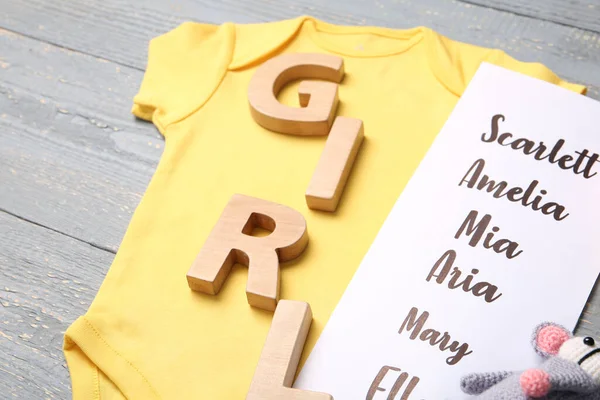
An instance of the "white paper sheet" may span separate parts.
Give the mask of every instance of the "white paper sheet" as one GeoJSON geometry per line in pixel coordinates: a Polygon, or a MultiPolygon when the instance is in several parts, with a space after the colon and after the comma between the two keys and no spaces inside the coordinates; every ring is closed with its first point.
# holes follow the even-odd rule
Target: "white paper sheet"
{"type": "Polygon", "coordinates": [[[325,328],[297,380],[294,387],[331,393],[336,400],[357,399],[388,399],[396,382],[396,399],[468,399],[459,389],[460,377],[469,372],[525,369],[540,362],[530,345],[530,336],[536,324],[549,319],[573,329],[600,270],[600,163],[596,160],[600,151],[600,103],[545,82],[488,64],[483,63],[391,212],[325,328]],[[508,182],[501,198],[477,188],[485,175],[496,182],[508,182]],[[466,290],[448,288],[455,266],[462,274],[454,283],[461,283],[475,268],[477,272],[466,290]],[[514,144],[534,151],[541,141],[549,148],[537,157],[507,145],[519,138],[527,138],[514,144]],[[467,235],[468,226],[459,235],[459,230],[471,214],[474,231],[467,235]],[[456,258],[445,279],[440,275],[454,254],[456,258]],[[408,324],[402,329],[413,308],[415,325],[408,324]],[[517,201],[532,184],[528,200],[517,201]],[[489,249],[484,245],[488,233],[495,235],[488,243],[489,249]],[[492,137],[494,115],[497,127],[496,138],[492,137]],[[485,216],[490,215],[489,225],[483,231],[485,216]],[[480,227],[483,233],[477,244],[475,237],[480,227]],[[455,348],[441,351],[456,341],[455,348]],[[483,167],[478,178],[475,166],[483,167]],[[378,372],[384,377],[377,385],[378,372]],[[532,209],[536,205],[546,211],[532,209]],[[540,195],[539,203],[531,204],[540,195]]]}

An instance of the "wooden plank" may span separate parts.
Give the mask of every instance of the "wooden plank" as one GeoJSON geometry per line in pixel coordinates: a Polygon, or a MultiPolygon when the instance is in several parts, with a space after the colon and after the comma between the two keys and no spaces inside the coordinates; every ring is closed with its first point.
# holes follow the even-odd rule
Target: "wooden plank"
{"type": "Polygon", "coordinates": [[[142,78],[142,72],[66,50],[0,30],[0,144],[0,209],[115,252],[128,222],[146,187],[162,152],[164,141],[151,124],[135,120],[130,113],[132,99],[142,78]]]}
{"type": "Polygon", "coordinates": [[[108,0],[101,2],[86,0],[75,2],[67,0],[0,0],[0,26],[43,40],[138,68],[144,68],[148,41],[159,33],[166,32],[185,20],[196,20],[212,23],[231,21],[240,23],[268,21],[295,17],[302,14],[308,14],[337,24],[377,25],[398,28],[426,25],[454,39],[488,47],[497,47],[522,60],[542,62],[565,78],[591,86],[589,96],[600,99],[600,41],[598,33],[526,17],[454,0],[426,0],[414,1],[380,0],[366,3],[360,0],[345,0],[342,7],[337,3],[325,0],[220,0],[188,0],[132,2],[128,0],[108,0]]]}
{"type": "Polygon", "coordinates": [[[93,247],[79,241],[0,212],[0,235],[2,242],[0,253],[0,398],[31,399],[70,399],[70,379],[62,351],[63,333],[71,322],[84,313],[91,302],[112,260],[113,254],[93,247]]]}
{"type": "MultiPolygon", "coordinates": [[[[150,125],[132,120],[129,114],[131,99],[142,79],[139,71],[0,31],[0,208],[80,239],[71,239],[0,213],[0,305],[0,393],[7,393],[16,398],[69,398],[68,379],[60,348],[62,333],[70,321],[82,313],[93,296],[113,256],[85,244],[81,240],[114,251],[162,151],[162,141],[150,125]],[[76,300],[85,302],[77,310],[76,300]]],[[[145,50],[149,39],[190,18],[216,23],[228,20],[251,22],[287,18],[306,13],[337,23],[367,24],[403,27],[425,24],[456,39],[504,49],[518,58],[543,62],[567,78],[594,85],[590,95],[598,99],[599,43],[597,34],[483,8],[442,0],[425,0],[418,3],[385,1],[363,4],[357,0],[346,1],[345,10],[327,2],[250,0],[245,2],[229,0],[219,2],[182,0],[166,5],[158,0],[134,4],[124,0],[112,0],[102,3],[90,1],[0,0],[0,26],[141,69],[145,64],[145,50]]],[[[578,333],[599,335],[600,296],[596,292],[582,317],[578,333]]]]}
{"type": "Polygon", "coordinates": [[[479,5],[509,12],[519,15],[527,16],[541,20],[550,21],[569,26],[585,29],[596,33],[600,33],[600,1],[596,0],[572,0],[568,1],[560,0],[461,0],[467,3],[479,5]]]}

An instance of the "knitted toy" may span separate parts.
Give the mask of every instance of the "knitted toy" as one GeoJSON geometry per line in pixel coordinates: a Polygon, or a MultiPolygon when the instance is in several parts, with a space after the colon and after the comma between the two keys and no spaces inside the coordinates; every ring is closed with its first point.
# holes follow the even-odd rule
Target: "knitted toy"
{"type": "Polygon", "coordinates": [[[547,360],[538,368],[529,369],[523,372],[510,372],[476,373],[465,376],[461,381],[461,387],[464,393],[478,395],[477,400],[524,400],[533,399],[556,400],[600,400],[600,350],[592,337],[572,337],[571,333],[561,326],[550,323],[543,323],[535,329],[532,340],[534,349],[547,360]]]}

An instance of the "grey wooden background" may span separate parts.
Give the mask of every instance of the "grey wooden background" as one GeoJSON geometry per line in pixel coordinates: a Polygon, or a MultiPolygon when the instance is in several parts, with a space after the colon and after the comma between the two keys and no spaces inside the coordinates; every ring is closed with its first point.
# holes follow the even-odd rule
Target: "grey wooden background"
{"type": "MultiPolygon", "coordinates": [[[[543,62],[564,78],[589,85],[589,96],[600,100],[600,0],[336,0],[143,0],[0,0],[0,399],[70,398],[70,380],[61,349],[63,333],[69,324],[87,309],[108,269],[130,219],[161,156],[163,141],[152,125],[133,119],[129,109],[144,72],[148,40],[187,20],[217,23],[231,21],[240,23],[269,21],[309,14],[337,24],[377,25],[398,28],[426,25],[454,39],[502,49],[522,60],[543,62]]],[[[600,332],[600,295],[593,294],[580,321],[578,332],[597,336],[600,332]]]]}

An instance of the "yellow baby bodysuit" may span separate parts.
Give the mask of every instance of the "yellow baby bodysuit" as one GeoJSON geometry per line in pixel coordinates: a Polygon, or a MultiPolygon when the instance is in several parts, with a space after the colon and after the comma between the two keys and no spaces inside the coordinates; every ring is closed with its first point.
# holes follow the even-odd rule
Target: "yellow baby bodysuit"
{"type": "MultiPolygon", "coordinates": [[[[245,291],[247,268],[235,266],[218,296],[211,296],[189,290],[185,275],[231,196],[239,193],[290,206],[305,216],[311,244],[296,261],[281,266],[281,298],[308,301],[315,316],[303,357],[308,354],[390,210],[482,60],[549,81],[574,91],[585,92],[582,86],[564,82],[541,64],[518,62],[502,52],[454,42],[424,27],[406,30],[334,26],[307,16],[291,20],[253,25],[187,23],[151,41],[147,70],[132,111],[139,118],[151,120],[165,137],[166,145],[160,164],[132,220],[117,255],[91,307],[66,331],[64,348],[72,378],[74,399],[244,399],[271,322],[272,313],[249,307],[245,291]],[[327,137],[303,137],[271,132],[256,124],[250,114],[247,95],[249,81],[258,66],[270,57],[293,52],[327,53],[343,56],[346,74],[339,88],[340,105],[337,114],[363,120],[366,136],[338,209],[335,214],[307,209],[304,194],[327,137]]],[[[286,86],[279,99],[287,105],[297,105],[297,83],[286,86]]]]}

